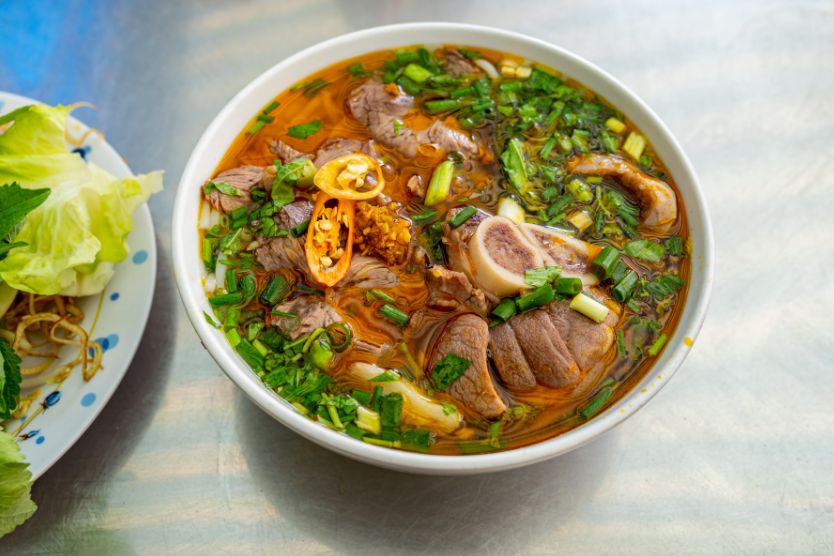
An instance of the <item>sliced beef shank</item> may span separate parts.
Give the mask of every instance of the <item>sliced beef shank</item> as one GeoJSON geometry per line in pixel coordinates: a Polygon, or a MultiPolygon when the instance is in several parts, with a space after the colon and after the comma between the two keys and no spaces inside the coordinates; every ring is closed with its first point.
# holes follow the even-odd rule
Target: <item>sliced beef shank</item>
{"type": "Polygon", "coordinates": [[[495,419],[506,413],[507,407],[496,389],[489,372],[486,354],[489,332],[487,324],[485,320],[473,314],[465,314],[450,319],[437,340],[429,364],[429,369],[434,369],[435,365],[449,353],[470,361],[471,363],[465,374],[450,386],[448,391],[453,398],[474,412],[488,419],[495,419]]]}

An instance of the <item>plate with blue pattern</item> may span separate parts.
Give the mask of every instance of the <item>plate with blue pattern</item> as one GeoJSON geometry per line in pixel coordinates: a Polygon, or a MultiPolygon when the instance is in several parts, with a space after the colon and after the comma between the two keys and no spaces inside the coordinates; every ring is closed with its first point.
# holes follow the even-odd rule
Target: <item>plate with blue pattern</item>
{"type": "MultiPolygon", "coordinates": [[[[133,229],[128,238],[130,255],[117,266],[113,277],[102,294],[79,299],[78,304],[86,316],[82,324],[92,338],[100,344],[103,352],[102,367],[88,382],[83,379],[81,369],[77,368],[61,381],[48,383],[33,390],[24,390],[21,394],[32,398],[25,415],[4,424],[5,430],[16,437],[34,478],[40,477],[75,443],[100,413],[122,380],[139,345],[148,319],[153,297],[156,273],[156,253],[153,223],[147,204],[134,212],[133,229]]],[[[103,136],[70,116],[68,127],[68,148],[120,178],[133,175],[125,161],[106,141],[103,136]]],[[[0,91],[0,115],[37,101],[17,95],[0,91]]],[[[78,354],[71,345],[61,351],[59,363],[73,359],[78,354]]]]}

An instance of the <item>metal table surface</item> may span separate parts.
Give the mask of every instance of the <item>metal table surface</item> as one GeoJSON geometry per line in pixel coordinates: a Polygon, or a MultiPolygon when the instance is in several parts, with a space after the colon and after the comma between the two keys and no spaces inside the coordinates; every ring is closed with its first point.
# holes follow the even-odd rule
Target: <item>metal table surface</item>
{"type": "Polygon", "coordinates": [[[671,2],[644,0],[625,2],[395,2],[301,0],[289,2],[0,2],[0,88],[57,103],[87,100],[99,107],[82,117],[103,131],[137,172],[165,168],[167,190],[151,200],[160,256],[157,292],[146,336],[124,382],[93,427],[33,488],[39,511],[27,524],[0,542],[0,554],[466,554],[714,554],[718,553],[831,554],[834,548],[834,225],[834,3],[821,1],[671,2]],[[555,460],[512,472],[466,478],[421,477],[381,470],[337,456],[295,435],[257,409],[225,377],[198,341],[177,298],[170,261],[172,203],[181,171],[201,132],[226,101],[254,76],[293,52],[340,33],[380,24],[419,20],[450,20],[498,26],[532,35],[571,49],[616,75],[651,105],[675,132],[700,175],[714,222],[717,252],[714,297],[704,330],[678,375],[643,411],[592,444],[555,460]]]}

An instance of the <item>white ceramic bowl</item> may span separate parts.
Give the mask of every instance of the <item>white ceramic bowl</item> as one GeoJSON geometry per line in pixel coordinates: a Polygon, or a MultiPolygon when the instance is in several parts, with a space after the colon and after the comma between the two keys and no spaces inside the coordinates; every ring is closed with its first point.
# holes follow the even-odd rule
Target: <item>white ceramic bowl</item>
{"type": "Polygon", "coordinates": [[[678,143],[657,115],[640,99],[612,76],[568,51],[542,41],[511,32],[470,25],[439,23],[410,23],[369,29],[330,39],[290,57],[260,75],[227,103],[199,140],[186,167],[179,186],[173,218],[173,261],[179,290],[189,316],[202,342],[229,377],[261,408],[283,424],[316,443],[351,458],[392,469],[429,474],[460,475],[502,470],[539,462],[577,448],[625,420],[653,397],[683,362],[702,324],[708,304],[713,270],[713,240],[709,216],[694,171],[678,143]],[[665,351],[641,383],[605,412],[569,432],[531,446],[490,454],[452,456],[432,455],[378,447],[331,430],[310,420],[266,387],[227,343],[224,335],[206,322],[202,311],[211,312],[200,281],[204,271],[200,256],[197,222],[201,185],[210,176],[235,137],[258,111],[282,91],[320,69],[351,57],[374,51],[396,48],[416,44],[431,46],[458,44],[510,52],[552,67],[597,92],[630,117],[644,133],[676,181],[686,207],[692,245],[692,278],[683,315],[665,351]]]}

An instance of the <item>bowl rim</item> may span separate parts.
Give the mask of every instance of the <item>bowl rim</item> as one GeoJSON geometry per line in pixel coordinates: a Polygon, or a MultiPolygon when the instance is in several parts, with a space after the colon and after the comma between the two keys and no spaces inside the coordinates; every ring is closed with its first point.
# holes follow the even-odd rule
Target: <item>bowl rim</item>
{"type": "MultiPolygon", "coordinates": [[[[671,131],[647,104],[621,82],[594,64],[557,45],[518,33],[480,25],[436,22],[416,22],[373,27],[337,36],[304,49],[274,65],[255,78],[228,101],[206,129],[193,149],[180,181],[172,217],[172,254],[177,286],[188,316],[204,346],[227,375],[258,406],[281,423],[315,443],[353,459],[391,469],[429,474],[460,475],[499,471],[536,463],[576,449],[623,422],[648,402],[680,367],[703,324],[709,302],[713,278],[714,239],[710,217],[701,187],[690,162],[671,131]],[[691,233],[694,214],[701,223],[701,243],[699,247],[699,295],[695,295],[694,281],[690,283],[687,299],[675,332],[661,355],[641,381],[613,405],[587,422],[560,435],[526,446],[493,453],[465,455],[425,454],[371,445],[330,429],[297,412],[290,404],[268,389],[206,320],[200,302],[207,303],[202,286],[189,281],[188,263],[197,258],[198,249],[186,241],[188,226],[196,228],[196,215],[189,212],[191,198],[205,178],[207,162],[200,163],[211,142],[219,135],[226,135],[222,128],[235,112],[247,109],[247,119],[260,110],[247,98],[284,71],[306,59],[327,54],[341,46],[362,40],[383,39],[377,50],[397,47],[387,45],[389,36],[414,31],[426,32],[424,43],[432,43],[432,33],[483,35],[502,43],[515,43],[549,52],[553,59],[540,61],[561,71],[556,62],[568,63],[599,80],[609,89],[605,99],[615,93],[633,104],[629,117],[643,120],[642,131],[649,125],[655,130],[654,146],[661,137],[667,154],[662,157],[668,166],[670,153],[676,160],[680,169],[674,174],[677,184],[688,183],[686,204],[691,233]],[[683,337],[689,341],[672,344],[671,339],[683,337]]],[[[235,129],[224,143],[227,149],[241,129],[235,129]]],[[[693,280],[696,262],[691,260],[693,280]]],[[[404,41],[396,46],[407,46],[410,42],[404,41]]],[[[311,74],[318,67],[304,71],[311,74]]]]}

